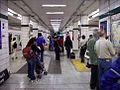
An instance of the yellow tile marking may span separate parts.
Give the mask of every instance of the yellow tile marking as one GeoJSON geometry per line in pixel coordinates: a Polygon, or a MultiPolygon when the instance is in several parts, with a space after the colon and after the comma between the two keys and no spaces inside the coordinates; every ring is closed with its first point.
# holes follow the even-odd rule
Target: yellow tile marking
{"type": "Polygon", "coordinates": [[[80,62],[80,60],[76,59],[72,59],[71,61],[74,66],[76,70],[76,71],[81,72],[87,72],[91,70],[87,68],[85,64],[80,62]]]}

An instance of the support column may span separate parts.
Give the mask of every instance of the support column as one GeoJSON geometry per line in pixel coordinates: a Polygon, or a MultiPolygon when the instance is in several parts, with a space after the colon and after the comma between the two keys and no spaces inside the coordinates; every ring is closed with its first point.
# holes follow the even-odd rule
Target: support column
{"type": "Polygon", "coordinates": [[[73,41],[72,39],[73,43],[73,50],[78,50],[78,36],[79,32],[78,29],[73,29],[73,41]]]}
{"type": "Polygon", "coordinates": [[[29,22],[30,24],[30,18],[27,16],[22,16],[21,26],[22,36],[22,48],[24,48],[27,44],[30,38],[30,27],[29,22]]]}
{"type": "Polygon", "coordinates": [[[34,22],[33,23],[33,36],[37,38],[38,36],[38,23],[34,22]]]}
{"type": "Polygon", "coordinates": [[[72,36],[73,38],[72,37],[73,41],[73,50],[78,50],[78,38],[79,32],[78,23],[76,23],[78,22],[74,23],[73,28],[73,32],[72,36]]]}
{"type": "Polygon", "coordinates": [[[88,16],[82,16],[80,20],[80,24],[81,32],[81,36],[84,35],[86,36],[86,40],[89,36],[89,32],[88,27],[89,22],[88,24],[88,16]]]}

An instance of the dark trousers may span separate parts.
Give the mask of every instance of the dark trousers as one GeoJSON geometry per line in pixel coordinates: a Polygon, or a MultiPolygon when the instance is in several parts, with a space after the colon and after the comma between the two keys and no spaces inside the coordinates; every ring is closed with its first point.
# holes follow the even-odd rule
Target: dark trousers
{"type": "Polygon", "coordinates": [[[67,58],[70,58],[70,53],[71,49],[70,48],[66,48],[67,54],[67,58]]]}
{"type": "Polygon", "coordinates": [[[81,62],[85,62],[84,57],[86,50],[86,48],[84,49],[85,48],[81,48],[80,54],[81,62]]]}
{"type": "Polygon", "coordinates": [[[96,87],[96,90],[100,90],[99,89],[98,81],[99,83],[98,74],[98,65],[92,65],[91,63],[91,74],[90,83],[90,87],[91,89],[95,89],[96,87]]]}
{"type": "Polygon", "coordinates": [[[34,59],[29,60],[27,61],[28,65],[28,76],[31,80],[35,80],[35,76],[34,71],[35,70],[36,62],[34,59]]]}
{"type": "Polygon", "coordinates": [[[41,51],[40,55],[41,53],[41,62],[45,62],[43,61],[44,59],[44,51],[41,51]]]}
{"type": "Polygon", "coordinates": [[[56,46],[55,51],[56,60],[60,60],[60,51],[58,46],[57,48],[56,46]]]}

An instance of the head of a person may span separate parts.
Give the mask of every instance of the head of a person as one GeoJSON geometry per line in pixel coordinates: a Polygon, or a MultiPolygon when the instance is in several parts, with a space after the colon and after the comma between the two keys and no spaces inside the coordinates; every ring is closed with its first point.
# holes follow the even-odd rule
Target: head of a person
{"type": "Polygon", "coordinates": [[[42,35],[42,33],[38,33],[38,37],[41,37],[42,35]]]}
{"type": "Polygon", "coordinates": [[[94,36],[91,34],[90,33],[89,38],[92,38],[94,36]]]}
{"type": "Polygon", "coordinates": [[[71,40],[69,35],[68,37],[67,35],[66,39],[67,41],[71,40]]]}
{"type": "Polygon", "coordinates": [[[85,39],[85,35],[82,35],[82,39],[85,39]]]}
{"type": "Polygon", "coordinates": [[[105,37],[105,31],[103,30],[98,30],[98,33],[100,37],[105,37]]]}
{"type": "Polygon", "coordinates": [[[54,36],[54,39],[55,41],[58,40],[58,36],[54,36]]]}
{"type": "Polygon", "coordinates": [[[13,40],[14,41],[17,39],[14,37],[13,40]]]}
{"type": "Polygon", "coordinates": [[[32,38],[28,41],[27,46],[30,46],[35,44],[36,38],[34,37],[32,38]]]}
{"type": "Polygon", "coordinates": [[[94,29],[93,31],[93,35],[95,38],[99,38],[99,34],[98,29],[94,29]]]}

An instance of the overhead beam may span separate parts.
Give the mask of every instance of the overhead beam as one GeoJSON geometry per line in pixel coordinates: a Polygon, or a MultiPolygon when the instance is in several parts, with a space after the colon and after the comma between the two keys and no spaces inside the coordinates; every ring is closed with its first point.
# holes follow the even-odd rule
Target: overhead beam
{"type": "Polygon", "coordinates": [[[76,12],[73,12],[71,16],[69,18],[66,23],[62,28],[62,31],[64,29],[67,24],[71,21],[73,16],[76,14],[77,10],[79,10],[81,6],[82,6],[85,1],[86,0],[83,0],[80,4],[75,11],[76,12]]]}
{"type": "Polygon", "coordinates": [[[35,14],[42,23],[49,29],[50,29],[46,24],[39,16],[38,14],[34,12],[30,6],[23,0],[21,0],[31,11],[31,12],[35,14]]]}

